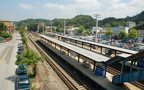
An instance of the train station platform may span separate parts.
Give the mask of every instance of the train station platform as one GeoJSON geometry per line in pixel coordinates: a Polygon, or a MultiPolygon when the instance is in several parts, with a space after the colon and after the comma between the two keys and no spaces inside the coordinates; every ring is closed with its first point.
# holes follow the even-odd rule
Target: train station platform
{"type": "Polygon", "coordinates": [[[75,59],[65,54],[62,54],[62,52],[54,47],[41,40],[38,40],[48,48],[54,52],[58,55],[64,60],[73,66],[80,71],[85,75],[98,84],[104,88],[108,90],[130,90],[128,89],[134,90],[138,90],[138,88],[127,83],[126,84],[128,85],[123,84],[125,85],[119,85],[121,86],[113,84],[111,80],[112,80],[112,75],[108,73],[107,72],[107,76],[105,77],[100,76],[94,73],[92,69],[91,68],[87,68],[83,67],[81,62],[79,62],[75,59]]]}

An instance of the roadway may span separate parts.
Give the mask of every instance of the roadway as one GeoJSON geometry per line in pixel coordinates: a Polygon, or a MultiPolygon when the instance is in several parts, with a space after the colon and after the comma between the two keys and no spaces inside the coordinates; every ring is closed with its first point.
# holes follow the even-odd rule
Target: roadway
{"type": "Polygon", "coordinates": [[[17,33],[15,33],[13,37],[13,40],[12,40],[8,42],[0,43],[0,90],[15,90],[15,81],[16,77],[15,72],[17,66],[15,64],[17,52],[18,49],[17,48],[18,41],[19,43],[21,40],[21,38],[19,34],[17,33]]]}

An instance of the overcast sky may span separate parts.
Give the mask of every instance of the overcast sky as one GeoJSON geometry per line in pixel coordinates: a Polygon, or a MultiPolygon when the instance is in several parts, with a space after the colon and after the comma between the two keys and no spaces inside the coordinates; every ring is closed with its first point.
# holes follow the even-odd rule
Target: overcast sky
{"type": "Polygon", "coordinates": [[[144,0],[0,0],[0,20],[5,20],[18,21],[30,18],[37,19],[47,19],[52,20],[56,18],[72,18],[76,16],[81,14],[84,15],[89,15],[93,17],[94,19],[94,14],[98,14],[102,15],[98,18],[101,19],[108,17],[124,18],[127,16],[132,16],[138,14],[144,10],[144,0]]]}

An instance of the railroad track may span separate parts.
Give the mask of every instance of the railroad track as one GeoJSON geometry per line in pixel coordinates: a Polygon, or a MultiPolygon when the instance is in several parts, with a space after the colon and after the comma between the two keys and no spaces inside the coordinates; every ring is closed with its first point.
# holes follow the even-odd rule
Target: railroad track
{"type": "MultiPolygon", "coordinates": [[[[108,65],[107,72],[108,72],[113,75],[120,75],[120,68],[117,67],[120,67],[116,65],[112,66],[113,65],[109,66],[108,65]]],[[[141,89],[144,89],[144,79],[143,81],[140,81],[128,82],[135,86],[141,89]]],[[[123,72],[125,73],[129,71],[126,71],[130,69],[128,69],[123,72]]],[[[67,41],[67,43],[68,43],[68,42],[67,41]]]]}
{"type": "Polygon", "coordinates": [[[75,81],[76,79],[75,77],[73,80],[73,77],[71,77],[66,73],[63,71],[62,70],[54,61],[51,57],[47,55],[47,54],[41,47],[37,45],[33,39],[29,36],[28,35],[29,38],[38,50],[41,54],[45,56],[46,60],[48,63],[53,69],[61,79],[67,86],[70,90],[87,90],[87,87],[83,85],[84,84],[79,81],[75,81]]]}

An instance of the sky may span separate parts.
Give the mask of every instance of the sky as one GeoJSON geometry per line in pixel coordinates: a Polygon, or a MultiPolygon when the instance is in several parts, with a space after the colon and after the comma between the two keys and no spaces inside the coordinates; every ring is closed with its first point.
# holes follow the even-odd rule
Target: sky
{"type": "Polygon", "coordinates": [[[123,18],[127,17],[128,16],[133,16],[140,13],[144,10],[144,0],[0,0],[0,20],[4,20],[17,21],[23,20],[31,18],[36,19],[47,19],[52,20],[56,18],[58,19],[62,18],[66,19],[70,18],[74,18],[77,15],[89,15],[95,18],[95,14],[100,14],[99,19],[102,19],[110,17],[123,18]]]}

